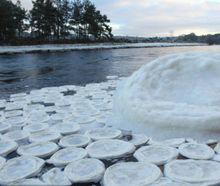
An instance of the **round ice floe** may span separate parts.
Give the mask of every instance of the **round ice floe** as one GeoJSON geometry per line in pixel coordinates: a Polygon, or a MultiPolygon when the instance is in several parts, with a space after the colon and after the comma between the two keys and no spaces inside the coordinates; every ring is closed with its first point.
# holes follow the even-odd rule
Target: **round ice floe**
{"type": "Polygon", "coordinates": [[[40,180],[36,178],[32,178],[28,179],[23,179],[19,181],[8,184],[11,186],[36,186],[45,185],[45,183],[40,180]]]}
{"type": "Polygon", "coordinates": [[[134,153],[134,157],[139,161],[142,162],[146,162],[153,163],[157,165],[163,165],[172,160],[178,157],[178,153],[177,149],[171,147],[158,145],[151,145],[149,146],[144,146],[139,149],[134,153]]]}
{"type": "Polygon", "coordinates": [[[147,163],[135,162],[128,162],[126,163],[118,163],[111,166],[107,169],[105,173],[103,183],[104,181],[104,186],[141,186],[148,185],[152,183],[161,177],[162,174],[159,168],[155,165],[147,163]]]}
{"type": "Polygon", "coordinates": [[[216,153],[220,154],[220,141],[215,147],[214,149],[216,153]]]}
{"type": "Polygon", "coordinates": [[[220,80],[220,53],[198,53],[194,52],[192,53],[177,54],[163,57],[146,64],[130,77],[123,81],[118,85],[114,100],[113,119],[113,126],[119,129],[126,129],[138,133],[144,133],[154,139],[161,140],[169,138],[192,136],[198,140],[205,141],[210,138],[215,139],[220,139],[220,134],[215,131],[220,131],[220,127],[219,123],[220,117],[220,95],[219,97],[220,88],[219,84],[220,80]]]}
{"type": "Polygon", "coordinates": [[[125,156],[126,155],[130,154],[135,150],[135,146],[131,143],[120,140],[114,139],[109,139],[107,140],[101,140],[94,142],[87,146],[86,150],[87,150],[90,157],[100,159],[111,159],[125,156]]]}
{"type": "Polygon", "coordinates": [[[49,125],[45,123],[38,123],[40,122],[34,124],[30,124],[24,127],[23,130],[24,130],[30,133],[34,133],[43,131],[49,128],[49,125]]]}
{"type": "Polygon", "coordinates": [[[46,185],[56,185],[60,186],[58,185],[66,186],[71,185],[71,183],[64,173],[63,171],[62,171],[58,168],[54,168],[50,170],[42,175],[42,178],[46,185]]]}
{"type": "Polygon", "coordinates": [[[50,119],[51,119],[55,121],[62,121],[68,118],[68,114],[64,113],[57,113],[52,115],[51,114],[50,119]]]}
{"type": "Polygon", "coordinates": [[[100,129],[95,129],[91,130],[86,133],[92,140],[110,139],[113,139],[121,137],[122,134],[120,130],[115,129],[111,128],[98,128],[100,129]]]}
{"type": "Polygon", "coordinates": [[[81,148],[70,147],[63,149],[62,149],[58,151],[48,160],[47,161],[48,163],[53,164],[56,166],[63,166],[67,165],[67,164],[77,160],[82,159],[86,157],[87,157],[87,153],[85,149],[81,148]]]}
{"type": "Polygon", "coordinates": [[[99,160],[90,158],[86,158],[86,159],[79,160],[72,163],[68,165],[67,166],[65,169],[65,173],[67,176],[72,182],[73,183],[91,183],[91,182],[95,183],[99,182],[102,178],[104,174],[105,170],[105,165],[99,160]]]}
{"type": "Polygon", "coordinates": [[[16,117],[8,118],[3,122],[8,124],[12,125],[11,126],[10,130],[21,130],[23,126],[27,125],[26,124],[26,118],[22,116],[18,116],[16,117]]]}
{"type": "Polygon", "coordinates": [[[51,142],[43,142],[39,143],[33,143],[28,145],[22,146],[21,146],[17,149],[17,153],[21,155],[29,155],[38,157],[43,158],[47,157],[55,153],[59,148],[55,143],[51,142]]]}
{"type": "Polygon", "coordinates": [[[26,156],[20,156],[22,157],[15,158],[8,160],[1,170],[0,171],[0,184],[8,184],[8,183],[17,181],[25,178],[34,176],[40,172],[44,164],[44,161],[41,159],[36,157],[26,156]]]}
{"type": "Polygon", "coordinates": [[[146,135],[142,134],[132,134],[132,139],[128,142],[132,143],[136,146],[140,146],[147,143],[149,140],[149,139],[146,135]]]}
{"type": "Polygon", "coordinates": [[[29,133],[22,130],[13,130],[15,131],[6,132],[8,133],[4,134],[4,137],[11,140],[15,141],[19,144],[27,143],[29,138],[29,133]]]}
{"type": "Polygon", "coordinates": [[[0,169],[3,167],[6,161],[6,159],[0,156],[0,169]]]}
{"type": "Polygon", "coordinates": [[[10,111],[5,112],[4,116],[5,114],[5,118],[9,118],[23,115],[23,111],[19,110],[14,110],[10,111]]]}
{"type": "Polygon", "coordinates": [[[214,183],[219,183],[220,181],[220,163],[214,161],[202,160],[175,160],[165,165],[164,174],[171,179],[175,181],[180,181],[192,183],[201,183],[199,184],[211,182],[214,183]]]}
{"type": "Polygon", "coordinates": [[[45,142],[52,141],[56,142],[57,140],[61,138],[61,137],[60,133],[59,133],[55,131],[49,130],[45,130],[47,131],[42,131],[31,134],[29,139],[30,139],[31,142],[45,142]]]}
{"type": "Polygon", "coordinates": [[[161,177],[161,178],[149,186],[204,186],[206,185],[202,185],[192,184],[184,182],[180,182],[172,181],[172,180],[165,177],[161,177]]]}
{"type": "Polygon", "coordinates": [[[218,143],[218,140],[214,139],[210,139],[206,141],[205,144],[210,145],[210,146],[218,143]]]}
{"type": "Polygon", "coordinates": [[[186,142],[185,138],[172,138],[174,139],[169,139],[161,141],[160,143],[163,145],[164,145],[176,148],[180,146],[182,144],[186,142]]]}
{"type": "Polygon", "coordinates": [[[212,160],[219,162],[220,162],[220,154],[215,154],[212,160]]]}
{"type": "Polygon", "coordinates": [[[183,156],[190,159],[199,159],[203,160],[210,159],[214,156],[214,152],[212,148],[205,144],[191,143],[184,143],[186,144],[182,144],[179,148],[179,153],[183,156]]]}
{"type": "Polygon", "coordinates": [[[80,126],[77,124],[67,123],[63,122],[65,123],[59,123],[53,126],[52,125],[52,129],[57,131],[63,135],[67,135],[76,133],[80,130],[80,126]]]}
{"type": "Polygon", "coordinates": [[[94,123],[85,124],[81,124],[80,127],[80,133],[84,134],[85,133],[90,130],[97,129],[98,128],[102,128],[106,125],[104,123],[92,122],[94,123]]]}
{"type": "Polygon", "coordinates": [[[0,121],[0,133],[3,134],[9,131],[11,127],[11,125],[6,123],[1,123],[0,121]]]}
{"type": "Polygon", "coordinates": [[[84,116],[82,117],[80,117],[76,119],[76,122],[79,124],[86,124],[94,122],[96,119],[94,117],[84,116]]]}
{"type": "Polygon", "coordinates": [[[16,150],[18,146],[19,145],[15,142],[11,140],[1,139],[0,140],[0,155],[2,156],[6,156],[10,153],[16,150]]]}
{"type": "Polygon", "coordinates": [[[83,147],[87,146],[90,142],[91,141],[89,137],[85,135],[75,134],[67,136],[66,136],[62,138],[59,142],[59,145],[62,147],[83,147]]]}
{"type": "Polygon", "coordinates": [[[30,121],[37,122],[44,122],[50,119],[50,118],[45,111],[32,111],[34,112],[30,112],[28,118],[30,121]]]}

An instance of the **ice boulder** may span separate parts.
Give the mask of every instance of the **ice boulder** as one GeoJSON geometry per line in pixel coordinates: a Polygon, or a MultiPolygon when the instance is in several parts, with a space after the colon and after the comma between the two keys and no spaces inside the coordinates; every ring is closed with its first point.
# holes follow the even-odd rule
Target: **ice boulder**
{"type": "Polygon", "coordinates": [[[157,139],[163,139],[179,137],[192,137],[198,140],[216,139],[220,139],[220,54],[214,53],[205,53],[192,52],[172,55],[159,58],[145,65],[132,75],[119,83],[114,97],[113,120],[112,125],[125,130],[132,130],[133,132],[144,133],[150,137],[157,139]]]}

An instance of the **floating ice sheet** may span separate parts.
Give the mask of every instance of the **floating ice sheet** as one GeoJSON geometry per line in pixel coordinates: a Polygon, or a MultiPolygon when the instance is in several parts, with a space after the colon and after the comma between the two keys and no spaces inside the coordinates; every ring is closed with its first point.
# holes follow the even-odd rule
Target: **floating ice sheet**
{"type": "Polygon", "coordinates": [[[192,183],[198,183],[202,184],[204,183],[208,185],[215,183],[219,183],[220,181],[220,163],[212,161],[204,160],[175,160],[165,165],[165,171],[164,169],[165,176],[166,176],[175,181],[180,181],[192,183]]]}
{"type": "Polygon", "coordinates": [[[11,159],[7,161],[7,162],[0,171],[0,184],[7,184],[13,182],[32,176],[37,175],[41,170],[44,164],[44,162],[42,159],[34,157],[28,156],[22,156],[20,157],[11,159]]]}
{"type": "Polygon", "coordinates": [[[52,185],[63,186],[67,186],[71,185],[71,183],[64,173],[64,172],[59,169],[59,168],[54,168],[50,170],[42,175],[42,178],[45,183],[45,185],[52,185]]]}
{"type": "Polygon", "coordinates": [[[134,154],[134,156],[138,161],[143,162],[153,163],[157,165],[163,165],[171,161],[172,160],[177,158],[178,154],[178,150],[174,148],[166,146],[156,145],[152,145],[148,146],[144,146],[138,149],[134,154]]]}
{"type": "Polygon", "coordinates": [[[99,129],[94,129],[87,132],[86,134],[93,140],[111,139],[113,139],[121,137],[122,134],[120,130],[115,129],[111,128],[97,128],[99,129]]]}
{"type": "Polygon", "coordinates": [[[75,134],[67,136],[66,136],[62,138],[59,142],[59,145],[62,147],[83,147],[87,146],[90,142],[91,141],[89,137],[85,135],[75,134]]]}
{"type": "Polygon", "coordinates": [[[102,178],[104,174],[105,170],[105,166],[100,160],[91,158],[85,158],[87,159],[78,160],[66,166],[65,171],[65,173],[67,176],[72,182],[73,183],[95,183],[99,182],[102,178]]]}
{"type": "Polygon", "coordinates": [[[152,183],[161,177],[162,173],[158,167],[152,164],[136,162],[129,162],[127,163],[118,163],[114,165],[113,165],[106,170],[104,177],[104,186],[139,186],[148,185],[152,183]]]}
{"type": "Polygon", "coordinates": [[[189,143],[184,143],[186,144],[182,144],[179,148],[179,151],[181,155],[190,159],[194,159],[207,160],[213,158],[214,154],[214,153],[213,149],[209,147],[209,146],[205,144],[189,143]]]}
{"type": "Polygon", "coordinates": [[[100,159],[112,159],[120,157],[125,156],[132,153],[135,149],[135,146],[131,143],[120,140],[114,139],[109,139],[107,140],[100,140],[92,143],[86,147],[86,151],[87,150],[90,157],[100,159]]]}
{"type": "Polygon", "coordinates": [[[58,151],[48,160],[47,161],[48,163],[53,164],[56,166],[64,166],[74,161],[87,157],[87,153],[85,149],[81,148],[70,147],[66,148],[65,148],[58,151]]]}
{"type": "Polygon", "coordinates": [[[59,148],[55,143],[51,142],[43,142],[39,143],[32,143],[28,145],[21,146],[17,149],[17,153],[21,155],[25,155],[34,156],[38,157],[43,158],[47,157],[55,153],[59,148]]]}

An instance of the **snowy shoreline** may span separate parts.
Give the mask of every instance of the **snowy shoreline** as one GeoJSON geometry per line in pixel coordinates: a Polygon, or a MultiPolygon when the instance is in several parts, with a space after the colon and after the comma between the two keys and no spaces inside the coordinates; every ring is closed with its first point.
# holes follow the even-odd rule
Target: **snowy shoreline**
{"type": "Polygon", "coordinates": [[[42,45],[22,46],[0,46],[0,55],[18,54],[23,53],[32,53],[61,52],[70,51],[91,50],[96,50],[113,49],[117,49],[136,48],[143,48],[164,47],[169,47],[190,46],[206,46],[206,44],[198,43],[135,43],[129,44],[131,43],[116,44],[112,44],[110,43],[106,44],[100,43],[102,44],[69,44],[49,45],[42,45]]]}

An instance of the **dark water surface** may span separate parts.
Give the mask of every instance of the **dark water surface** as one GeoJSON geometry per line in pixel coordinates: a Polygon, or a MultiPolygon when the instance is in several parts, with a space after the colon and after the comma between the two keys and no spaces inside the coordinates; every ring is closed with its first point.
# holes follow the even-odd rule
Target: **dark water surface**
{"type": "Polygon", "coordinates": [[[57,86],[74,84],[75,85],[84,85],[88,83],[106,81],[106,76],[112,75],[123,76],[128,76],[143,65],[156,58],[168,54],[172,54],[181,52],[198,51],[211,51],[220,52],[220,46],[194,46],[192,47],[178,47],[156,48],[121,49],[113,50],[110,49],[106,50],[96,50],[64,52],[51,53],[27,54],[6,55],[0,56],[0,98],[4,98],[13,93],[17,93],[50,86],[57,86]]]}

